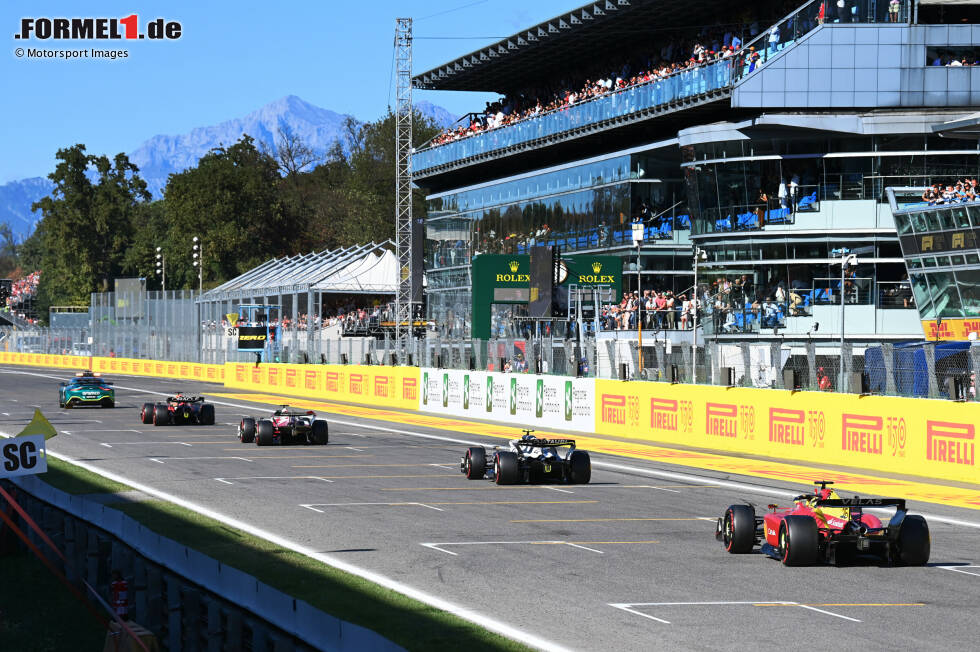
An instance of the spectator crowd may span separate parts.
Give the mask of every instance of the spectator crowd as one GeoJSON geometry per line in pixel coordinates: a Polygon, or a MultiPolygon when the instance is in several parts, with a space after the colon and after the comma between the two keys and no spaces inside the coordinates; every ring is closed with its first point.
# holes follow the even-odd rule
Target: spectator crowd
{"type": "Polygon", "coordinates": [[[37,295],[41,271],[35,271],[12,282],[9,295],[6,299],[5,312],[12,312],[29,323],[34,324],[38,323],[33,302],[37,295]]]}
{"type": "Polygon", "coordinates": [[[960,180],[951,185],[945,185],[940,183],[934,184],[925,190],[922,195],[922,200],[926,202],[930,205],[939,205],[975,202],[977,201],[977,178],[960,180]]]}

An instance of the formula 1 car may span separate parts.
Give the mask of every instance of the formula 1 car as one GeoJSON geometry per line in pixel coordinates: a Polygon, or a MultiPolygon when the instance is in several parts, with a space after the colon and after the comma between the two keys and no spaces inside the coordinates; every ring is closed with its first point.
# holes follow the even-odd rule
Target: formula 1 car
{"type": "Polygon", "coordinates": [[[258,418],[246,417],[242,419],[238,431],[238,438],[243,443],[255,443],[260,446],[276,444],[305,443],[325,446],[328,442],[328,422],[322,419],[316,419],[315,411],[298,409],[283,405],[268,418],[258,418]]]}
{"type": "Polygon", "coordinates": [[[731,505],[717,522],[716,539],[723,542],[729,553],[748,553],[761,543],[761,551],[788,566],[802,566],[825,562],[840,566],[854,563],[860,555],[874,555],[892,564],[911,565],[925,565],[928,561],[931,547],[928,525],[922,515],[908,515],[905,500],[892,498],[844,498],[828,487],[832,482],[818,481],[815,493],[797,496],[792,507],[768,506],[770,511],[759,518],[749,504],[731,505]],[[863,512],[865,508],[875,509],[895,507],[895,512],[885,525],[877,515],[863,512]]]}
{"type": "Polygon", "coordinates": [[[168,397],[166,403],[144,403],[141,410],[141,421],[145,424],[151,423],[155,426],[196,424],[201,425],[215,425],[215,412],[213,404],[206,403],[204,396],[187,396],[179,393],[174,396],[168,397]]]}
{"type": "Polygon", "coordinates": [[[558,481],[576,484],[587,484],[591,478],[591,467],[590,456],[586,451],[576,450],[574,439],[540,439],[532,435],[533,430],[525,430],[521,439],[511,441],[508,449],[476,447],[469,447],[460,461],[460,470],[470,480],[492,478],[496,484],[503,485],[549,481],[558,481]]]}
{"type": "Polygon", "coordinates": [[[100,374],[89,371],[83,371],[75,374],[74,378],[66,382],[60,383],[59,392],[59,408],[71,408],[83,405],[96,405],[108,408],[113,408],[115,404],[114,395],[114,389],[111,383],[102,378],[100,374]]]}

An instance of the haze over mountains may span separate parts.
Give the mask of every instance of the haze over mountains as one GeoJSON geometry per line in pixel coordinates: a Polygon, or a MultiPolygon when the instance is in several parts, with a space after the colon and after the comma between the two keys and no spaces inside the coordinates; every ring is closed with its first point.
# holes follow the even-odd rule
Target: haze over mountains
{"type": "MultiPolygon", "coordinates": [[[[284,126],[318,153],[326,153],[338,139],[344,147],[346,140],[343,124],[348,116],[309,103],[292,94],[270,103],[243,117],[233,119],[211,126],[197,128],[183,135],[155,135],[129,153],[129,158],[139,169],[155,199],[160,198],[169,175],[194,166],[200,158],[212,148],[233,143],[246,133],[273,152],[278,129],[284,126]]],[[[15,234],[23,238],[31,233],[40,215],[32,213],[30,205],[51,192],[53,185],[47,177],[33,177],[0,185],[0,223],[7,222],[15,234]]],[[[414,108],[444,127],[457,120],[448,111],[429,102],[416,102],[414,108]]],[[[115,152],[90,152],[113,157],[115,152]]],[[[75,143],[64,143],[66,147],[75,143]]]]}

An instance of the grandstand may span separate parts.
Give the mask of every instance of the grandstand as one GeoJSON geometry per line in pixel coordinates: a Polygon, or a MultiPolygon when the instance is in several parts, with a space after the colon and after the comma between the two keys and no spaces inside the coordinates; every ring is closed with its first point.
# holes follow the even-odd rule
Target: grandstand
{"type": "Polygon", "coordinates": [[[885,190],[889,186],[923,186],[980,175],[977,140],[933,129],[969,117],[980,103],[980,67],[936,64],[971,57],[980,34],[975,7],[946,2],[939,9],[926,2],[758,2],[731,12],[728,5],[707,0],[612,0],[587,4],[415,76],[417,89],[499,92],[501,99],[464,116],[459,124],[414,151],[413,182],[427,189],[426,260],[428,319],[445,324],[471,312],[471,262],[479,253],[520,254],[539,244],[557,245],[564,253],[616,254],[624,259],[624,290],[691,293],[694,247],[704,249],[707,259],[700,263],[697,293],[704,334],[717,340],[805,341],[814,338],[839,338],[841,304],[848,312],[847,338],[857,342],[922,339],[923,333],[885,190]],[[842,282],[838,250],[842,245],[864,251],[842,282]],[[642,220],[644,239],[638,257],[631,235],[633,222],[642,220]]]}

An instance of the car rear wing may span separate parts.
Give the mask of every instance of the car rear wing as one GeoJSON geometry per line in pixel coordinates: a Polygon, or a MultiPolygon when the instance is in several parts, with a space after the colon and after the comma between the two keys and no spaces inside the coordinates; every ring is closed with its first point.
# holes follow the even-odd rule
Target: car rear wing
{"type": "Polygon", "coordinates": [[[575,440],[571,439],[524,439],[518,440],[518,444],[522,446],[537,447],[575,446],[575,440]]]}
{"type": "Polygon", "coordinates": [[[169,396],[166,401],[169,402],[190,403],[203,402],[206,398],[202,396],[169,396]]]}
{"type": "Polygon", "coordinates": [[[855,497],[853,498],[829,499],[818,499],[815,504],[815,507],[866,507],[873,508],[896,507],[902,511],[906,511],[906,500],[895,498],[863,498],[855,497]]]}

